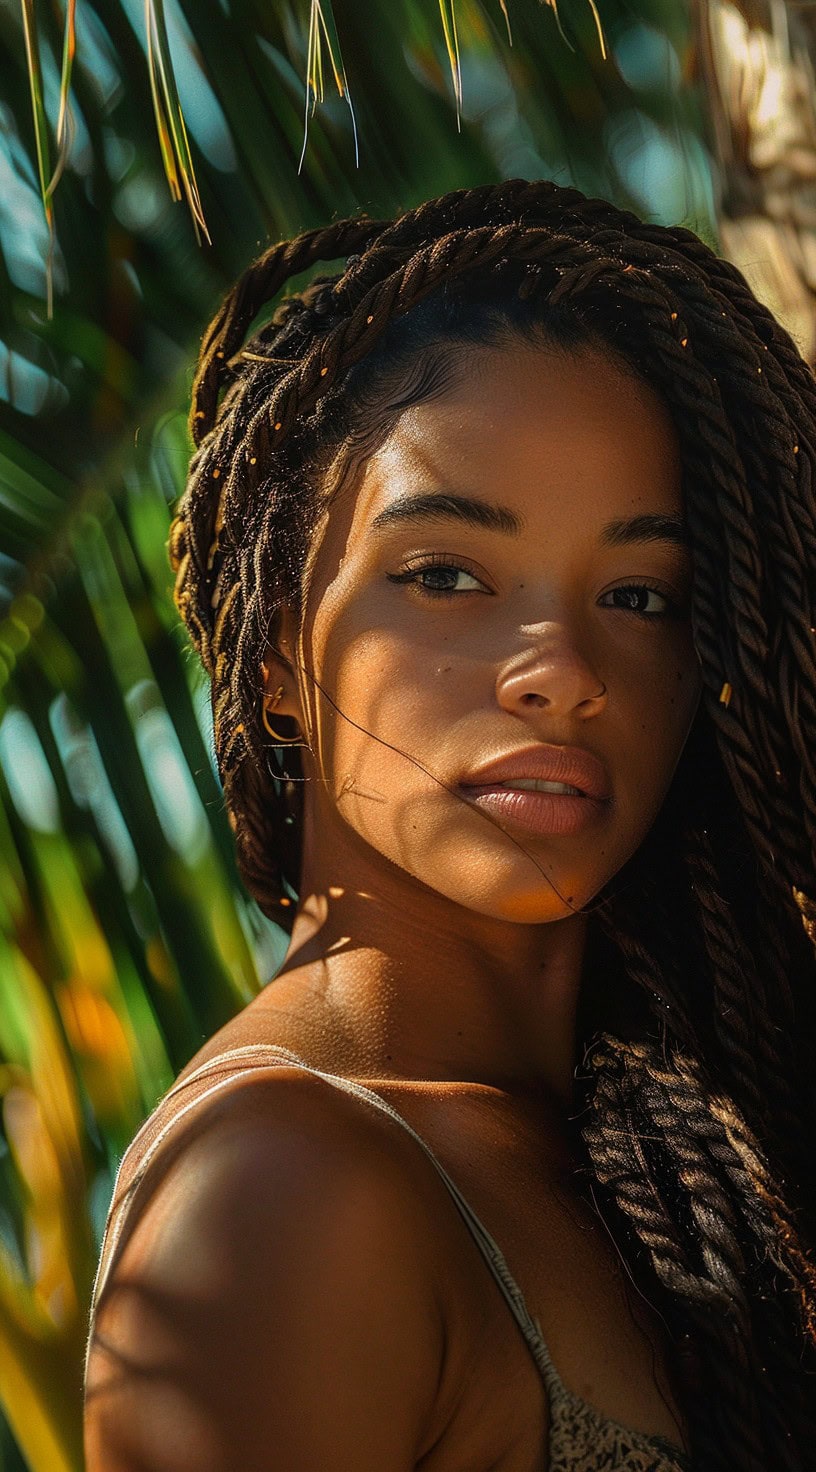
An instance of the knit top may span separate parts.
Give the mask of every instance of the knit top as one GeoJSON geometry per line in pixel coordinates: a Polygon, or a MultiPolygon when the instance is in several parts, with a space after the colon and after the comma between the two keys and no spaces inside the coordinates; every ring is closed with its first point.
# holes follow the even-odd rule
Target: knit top
{"type": "Polygon", "coordinates": [[[548,1351],[538,1320],[533,1318],[498,1246],[426,1141],[384,1098],[357,1082],[313,1067],[288,1049],[274,1044],[258,1043],[237,1047],[216,1055],[173,1086],[160,1101],[126,1150],[117,1174],[92,1295],[88,1348],[99,1301],[121,1247],[128,1215],[157,1150],[169,1134],[190,1112],[248,1072],[281,1064],[299,1067],[386,1113],[414,1138],[441,1177],[495,1280],[543,1378],[549,1405],[548,1472],[677,1472],[693,1472],[688,1455],[665,1437],[636,1431],[604,1415],[563,1383],[548,1351]],[[200,1081],[207,1084],[189,1095],[190,1086],[200,1081]],[[220,1069],[217,1077],[207,1083],[208,1076],[220,1069]]]}

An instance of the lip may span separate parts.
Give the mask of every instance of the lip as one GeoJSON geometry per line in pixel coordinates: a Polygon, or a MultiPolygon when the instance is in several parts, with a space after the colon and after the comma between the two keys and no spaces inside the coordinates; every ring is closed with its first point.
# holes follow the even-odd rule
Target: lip
{"type": "Polygon", "coordinates": [[[596,821],[608,809],[605,802],[583,796],[509,789],[494,785],[469,786],[459,788],[470,805],[483,809],[512,827],[534,834],[564,834],[575,833],[596,821]]]}
{"type": "MultiPolygon", "coordinates": [[[[600,804],[611,799],[611,789],[607,771],[601,760],[583,748],[540,744],[497,758],[479,767],[460,780],[460,786],[472,794],[504,791],[498,784],[511,783],[514,778],[563,782],[581,789],[582,797],[520,791],[516,796],[572,805],[583,803],[589,798],[600,804]]],[[[508,789],[505,795],[512,796],[508,789]]]]}

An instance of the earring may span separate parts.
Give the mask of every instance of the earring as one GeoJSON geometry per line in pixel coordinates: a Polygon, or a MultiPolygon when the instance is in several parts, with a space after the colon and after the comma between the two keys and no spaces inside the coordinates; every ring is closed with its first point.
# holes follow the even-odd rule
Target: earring
{"type": "Polygon", "coordinates": [[[304,744],[300,733],[293,737],[285,737],[274,731],[268,723],[269,710],[274,709],[280,700],[285,688],[281,684],[276,691],[270,703],[263,702],[262,709],[262,723],[276,745],[304,744]]]}

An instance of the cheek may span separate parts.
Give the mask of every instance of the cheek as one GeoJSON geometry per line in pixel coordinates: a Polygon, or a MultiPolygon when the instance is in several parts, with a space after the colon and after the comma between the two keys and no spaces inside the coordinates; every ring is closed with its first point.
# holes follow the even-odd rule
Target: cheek
{"type": "Polygon", "coordinates": [[[654,821],[665,797],[686,743],[698,708],[702,691],[701,673],[689,631],[687,639],[678,639],[676,648],[664,651],[660,661],[648,669],[634,685],[629,685],[625,711],[621,711],[617,743],[620,760],[621,792],[631,842],[636,846],[654,821]]]}
{"type": "Polygon", "coordinates": [[[672,768],[684,745],[702,693],[702,680],[700,667],[694,649],[689,629],[661,664],[659,675],[650,694],[650,708],[646,713],[647,729],[652,717],[654,728],[661,733],[661,740],[655,744],[663,750],[672,768]]]}
{"type": "Polygon", "coordinates": [[[340,618],[321,648],[318,675],[322,689],[330,699],[315,695],[315,723],[321,768],[339,788],[348,776],[410,781],[412,769],[420,777],[410,757],[434,769],[428,758],[438,745],[437,736],[455,717],[456,702],[453,661],[445,658],[445,646],[423,647],[414,637],[381,628],[351,628],[340,618]]]}
{"type": "MultiPolygon", "coordinates": [[[[337,818],[382,856],[449,897],[482,907],[497,846],[497,833],[450,790],[474,737],[469,727],[474,710],[489,703],[489,681],[483,693],[472,662],[447,651],[447,635],[423,644],[413,632],[382,628],[352,629],[339,619],[321,650],[320,684],[332,697],[333,705],[318,696],[319,745],[315,746],[326,802],[319,819],[323,833],[337,818]]],[[[520,857],[510,852],[511,867],[520,857]]]]}

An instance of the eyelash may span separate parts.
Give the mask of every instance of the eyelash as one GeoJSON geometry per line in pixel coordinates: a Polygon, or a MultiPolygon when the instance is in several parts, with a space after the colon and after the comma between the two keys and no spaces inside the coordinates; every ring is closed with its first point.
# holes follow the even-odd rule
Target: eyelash
{"type": "Polygon", "coordinates": [[[421,574],[431,569],[439,569],[462,572],[478,580],[476,574],[464,564],[453,560],[448,554],[431,554],[430,556],[401,573],[395,574],[390,573],[386,575],[391,582],[398,584],[413,584],[420,596],[432,598],[447,598],[458,596],[456,590],[446,589],[436,589],[424,587],[417,581],[421,574]]]}
{"type": "MultiPolygon", "coordinates": [[[[435,589],[422,586],[417,579],[429,569],[440,569],[465,573],[474,578],[478,577],[465,564],[453,561],[446,555],[435,554],[424,561],[399,574],[387,574],[389,581],[398,584],[412,584],[421,597],[448,599],[462,595],[454,589],[435,589]]],[[[635,617],[650,621],[674,617],[681,613],[681,607],[659,588],[646,582],[621,585],[609,592],[645,591],[654,593],[666,602],[667,608],[663,613],[650,613],[639,610],[622,608],[616,611],[628,613],[635,617]]],[[[476,590],[461,590],[471,592],[476,590]]]]}

